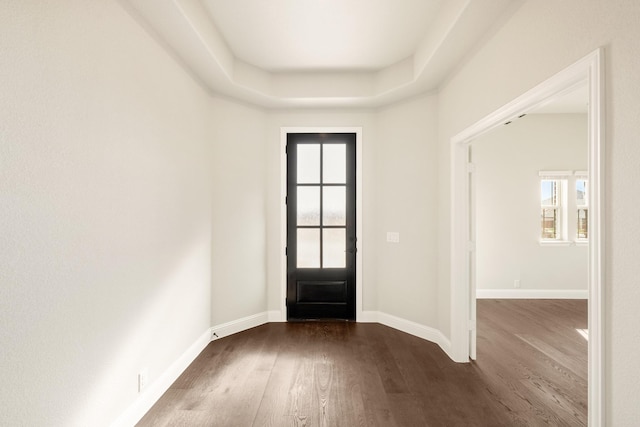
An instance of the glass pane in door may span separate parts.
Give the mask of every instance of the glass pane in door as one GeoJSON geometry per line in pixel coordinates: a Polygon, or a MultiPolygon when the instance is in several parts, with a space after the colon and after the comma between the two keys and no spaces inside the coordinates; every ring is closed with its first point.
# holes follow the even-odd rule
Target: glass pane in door
{"type": "Polygon", "coordinates": [[[328,226],[339,226],[346,225],[346,186],[328,186],[323,188],[323,225],[328,226]]]}
{"type": "Polygon", "coordinates": [[[297,229],[297,268],[320,268],[320,229],[316,228],[306,229],[308,228],[297,229]]]}
{"type": "Polygon", "coordinates": [[[346,183],[346,144],[323,144],[323,182],[331,184],[342,184],[346,183]]]}
{"type": "Polygon", "coordinates": [[[320,225],[320,186],[299,186],[297,189],[297,225],[299,226],[320,225]]]}
{"type": "Polygon", "coordinates": [[[302,144],[297,147],[297,183],[320,183],[320,144],[302,144]]]}
{"type": "Polygon", "coordinates": [[[323,268],[345,268],[346,264],[346,256],[345,252],[346,248],[346,233],[344,228],[340,228],[336,229],[323,229],[323,268]]]}

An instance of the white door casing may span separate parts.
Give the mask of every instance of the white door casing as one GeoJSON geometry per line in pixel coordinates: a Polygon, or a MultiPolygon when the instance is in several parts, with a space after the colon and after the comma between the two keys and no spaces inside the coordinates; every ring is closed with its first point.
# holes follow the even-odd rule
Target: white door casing
{"type": "Polygon", "coordinates": [[[588,170],[590,189],[588,196],[589,214],[589,301],[588,324],[589,329],[588,358],[588,420],[591,427],[605,426],[604,399],[604,264],[605,237],[604,232],[604,87],[603,80],[604,52],[601,47],[575,63],[474,124],[451,139],[451,210],[452,218],[451,241],[451,357],[457,362],[468,362],[470,358],[475,358],[475,345],[470,334],[470,326],[475,318],[475,296],[473,292],[472,257],[476,255],[469,250],[469,243],[473,241],[471,218],[473,214],[471,191],[472,184],[468,175],[469,146],[475,138],[555,98],[571,91],[586,81],[589,87],[588,128],[588,170]]]}

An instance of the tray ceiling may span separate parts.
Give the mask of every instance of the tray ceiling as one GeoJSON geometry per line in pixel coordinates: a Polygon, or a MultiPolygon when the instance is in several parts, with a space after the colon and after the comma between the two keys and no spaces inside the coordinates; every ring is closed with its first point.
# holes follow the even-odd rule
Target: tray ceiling
{"type": "Polygon", "coordinates": [[[349,70],[379,70],[412,56],[428,29],[433,23],[443,0],[269,0],[249,0],[239,1],[217,0],[203,0],[204,4],[215,26],[237,59],[268,71],[349,70]]]}
{"type": "Polygon", "coordinates": [[[425,92],[435,90],[456,66],[476,49],[480,43],[521,4],[523,0],[172,0],[122,0],[134,17],[199,81],[212,93],[231,97],[267,108],[308,107],[377,107],[425,92]]]}

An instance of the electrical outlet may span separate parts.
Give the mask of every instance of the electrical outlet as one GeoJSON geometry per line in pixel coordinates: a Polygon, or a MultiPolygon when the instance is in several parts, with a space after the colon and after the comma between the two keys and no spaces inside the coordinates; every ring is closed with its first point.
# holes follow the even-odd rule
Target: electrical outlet
{"type": "Polygon", "coordinates": [[[149,377],[149,369],[147,368],[143,368],[138,374],[138,392],[142,392],[146,387],[148,385],[149,377]]]}
{"type": "Polygon", "coordinates": [[[514,280],[514,288],[519,289],[521,287],[520,282],[520,281],[521,280],[518,279],[514,280]]]}
{"type": "Polygon", "coordinates": [[[399,232],[387,232],[387,242],[392,243],[399,243],[400,239],[399,232]]]}

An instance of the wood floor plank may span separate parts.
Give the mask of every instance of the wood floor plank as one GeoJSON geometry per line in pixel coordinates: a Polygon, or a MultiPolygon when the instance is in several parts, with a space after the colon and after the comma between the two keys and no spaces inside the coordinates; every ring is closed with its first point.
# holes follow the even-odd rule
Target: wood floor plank
{"type": "Polygon", "coordinates": [[[352,328],[352,344],[357,371],[361,385],[363,406],[365,410],[367,425],[374,426],[384,425],[393,426],[397,425],[392,413],[384,383],[376,360],[377,356],[374,351],[372,343],[376,329],[381,325],[363,324],[352,328]]]}
{"type": "Polygon", "coordinates": [[[583,326],[587,312],[586,301],[504,300],[479,300],[478,305],[478,366],[485,375],[485,381],[496,390],[496,399],[507,408],[514,421],[520,424],[548,423],[552,425],[568,425],[575,426],[586,425],[587,400],[586,367],[586,341],[574,341],[575,348],[570,349],[572,354],[583,354],[580,358],[568,357],[563,351],[564,344],[559,337],[569,334],[575,326],[583,326]],[[534,337],[538,348],[523,340],[523,336],[534,337]],[[575,313],[581,313],[584,320],[577,321],[575,313]],[[574,315],[565,315],[573,310],[574,315]],[[540,347],[544,347],[546,352],[540,351],[540,347]]]}
{"type": "Polygon", "coordinates": [[[577,329],[586,329],[587,301],[563,300],[478,300],[478,360],[467,364],[453,363],[437,345],[382,325],[338,322],[272,323],[211,342],[140,422],[139,426],[306,426],[378,426],[382,427],[447,426],[587,426],[587,342],[577,329]]]}

